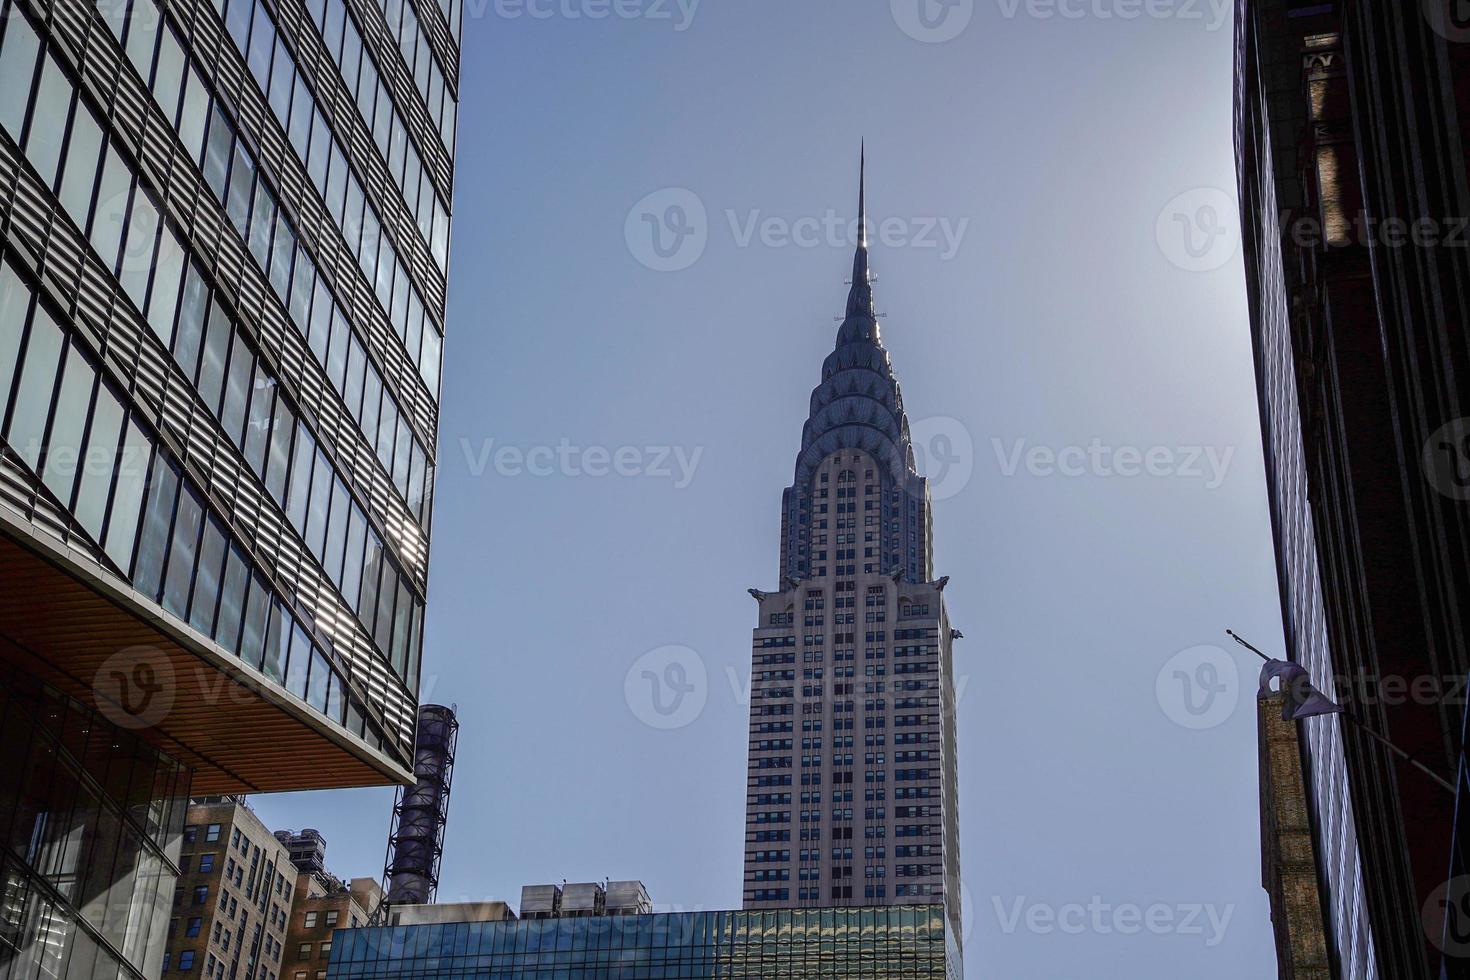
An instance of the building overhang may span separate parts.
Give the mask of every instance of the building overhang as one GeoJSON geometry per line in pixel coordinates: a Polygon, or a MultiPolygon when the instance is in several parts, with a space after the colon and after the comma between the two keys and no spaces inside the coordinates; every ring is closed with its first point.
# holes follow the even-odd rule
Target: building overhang
{"type": "Polygon", "coordinates": [[[94,708],[115,723],[134,732],[193,770],[192,795],[279,792],[413,783],[410,771],[332,723],[280,686],[185,625],[87,558],[0,510],[0,662],[23,671],[94,708]]]}

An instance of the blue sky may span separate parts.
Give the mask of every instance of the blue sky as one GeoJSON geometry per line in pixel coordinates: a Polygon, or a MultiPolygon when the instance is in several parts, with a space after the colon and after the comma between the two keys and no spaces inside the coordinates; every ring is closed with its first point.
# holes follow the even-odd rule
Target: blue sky
{"type": "MultiPolygon", "coordinates": [[[[1015,979],[1089,976],[1232,978],[1272,974],[1271,930],[1260,874],[1252,663],[1225,648],[1227,626],[1276,651],[1280,632],[1233,200],[1230,25],[1219,0],[960,0],[919,20],[916,0],[652,0],[467,3],[445,382],[425,668],[426,698],[458,703],[463,725],[440,899],[518,896],[522,883],[636,876],[663,906],[721,908],[740,904],[751,587],[775,587],[780,493],[790,481],[807,403],[845,302],[859,139],[867,139],[869,217],[888,226],[872,250],[883,329],[935,487],[936,570],[959,629],[960,793],[968,976],[1015,979]],[[670,646],[699,690],[670,729],[624,680],[670,646]]],[[[380,874],[392,790],[253,798],[269,825],[320,828],[337,875],[380,874]]]]}

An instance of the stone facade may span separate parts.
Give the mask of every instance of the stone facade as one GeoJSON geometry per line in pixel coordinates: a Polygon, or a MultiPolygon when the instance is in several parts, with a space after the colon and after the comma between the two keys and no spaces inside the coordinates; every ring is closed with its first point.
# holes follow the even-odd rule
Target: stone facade
{"type": "Polygon", "coordinates": [[[1270,899],[1281,980],[1332,980],[1321,895],[1318,886],[1319,873],[1303,770],[1302,750],[1295,724],[1281,718],[1284,695],[1278,693],[1258,700],[1263,885],[1270,899]]]}

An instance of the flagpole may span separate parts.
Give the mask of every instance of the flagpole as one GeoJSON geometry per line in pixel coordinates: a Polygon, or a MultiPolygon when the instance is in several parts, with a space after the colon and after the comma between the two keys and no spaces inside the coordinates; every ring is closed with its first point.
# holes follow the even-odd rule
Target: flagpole
{"type": "MultiPolygon", "coordinates": [[[[1419,770],[1454,795],[1457,791],[1456,787],[1437,772],[1408,752],[1404,750],[1363,722],[1350,711],[1345,708],[1341,711],[1341,716],[1359,730],[1386,748],[1395,755],[1419,770]]],[[[1228,628],[1226,633],[1239,644],[1254,653],[1264,661],[1270,663],[1273,659],[1258,649],[1228,628]]]]}

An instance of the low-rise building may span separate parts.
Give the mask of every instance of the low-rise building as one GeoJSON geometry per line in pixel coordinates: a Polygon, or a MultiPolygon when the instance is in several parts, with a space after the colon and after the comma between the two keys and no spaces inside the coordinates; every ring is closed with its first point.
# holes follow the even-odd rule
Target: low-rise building
{"type": "Polygon", "coordinates": [[[377,879],[361,877],[345,882],[327,873],[302,874],[290,912],[285,955],[280,975],[287,980],[325,980],[337,930],[364,927],[384,896],[377,879]]]}
{"type": "Polygon", "coordinates": [[[519,980],[560,980],[566,978],[660,977],[666,980],[704,980],[715,977],[781,977],[793,980],[839,977],[902,977],[914,980],[957,980],[961,975],[958,938],[951,934],[943,905],[865,908],[722,911],[445,922],[341,930],[333,945],[329,975],[332,980],[419,980],[441,977],[515,977],[519,980]]]}

